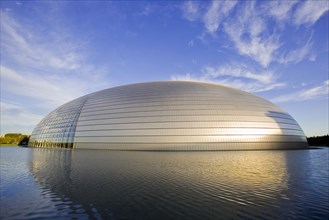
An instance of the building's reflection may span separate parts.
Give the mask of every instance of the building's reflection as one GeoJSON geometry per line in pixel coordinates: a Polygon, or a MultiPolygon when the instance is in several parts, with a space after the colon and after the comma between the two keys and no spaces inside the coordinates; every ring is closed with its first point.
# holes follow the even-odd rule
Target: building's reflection
{"type": "Polygon", "coordinates": [[[266,208],[268,213],[276,213],[278,206],[278,199],[288,188],[288,181],[289,173],[286,155],[287,151],[250,151],[228,152],[127,152],[79,150],[39,149],[33,149],[31,172],[42,189],[55,195],[53,199],[68,198],[72,203],[72,212],[81,212],[81,207],[88,216],[92,217],[98,215],[104,218],[151,219],[164,219],[181,218],[186,219],[195,217],[208,219],[220,216],[225,217],[227,211],[237,215],[243,214],[252,216],[255,209],[266,208]],[[77,204],[82,206],[77,210],[77,204]]]}

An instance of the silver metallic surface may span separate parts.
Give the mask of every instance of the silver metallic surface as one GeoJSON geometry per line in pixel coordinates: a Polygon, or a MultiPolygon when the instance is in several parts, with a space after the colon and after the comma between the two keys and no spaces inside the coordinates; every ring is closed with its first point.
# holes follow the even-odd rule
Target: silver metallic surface
{"type": "Polygon", "coordinates": [[[117,87],[104,90],[84,96],[63,105],[47,115],[35,128],[30,139],[29,146],[40,147],[57,147],[123,150],[241,150],[264,149],[285,149],[304,148],[308,146],[304,133],[298,124],[291,116],[269,101],[249,93],[239,90],[214,84],[194,82],[165,81],[159,82],[141,83],[117,87]]]}

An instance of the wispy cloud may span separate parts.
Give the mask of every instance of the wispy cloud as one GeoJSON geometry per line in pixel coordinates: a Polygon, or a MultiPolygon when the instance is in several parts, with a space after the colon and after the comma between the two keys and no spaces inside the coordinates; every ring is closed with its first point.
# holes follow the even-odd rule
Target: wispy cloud
{"type": "Polygon", "coordinates": [[[183,17],[188,20],[190,21],[194,21],[198,19],[200,16],[199,7],[199,3],[196,1],[186,1],[188,2],[184,2],[181,8],[182,8],[183,13],[183,17]]]}
{"type": "Polygon", "coordinates": [[[290,0],[288,1],[284,0],[281,0],[277,1],[268,1],[266,5],[266,10],[268,10],[269,15],[273,16],[276,20],[281,21],[289,20],[291,15],[291,12],[293,8],[298,2],[297,0],[290,0]]]}
{"type": "Polygon", "coordinates": [[[188,47],[193,47],[194,46],[194,42],[195,41],[191,40],[188,42],[188,47]]]}
{"type": "Polygon", "coordinates": [[[310,25],[314,24],[317,20],[329,10],[329,2],[327,1],[317,1],[307,0],[309,1],[304,1],[296,10],[293,21],[296,25],[306,24],[310,25]]]}
{"type": "Polygon", "coordinates": [[[283,54],[279,57],[277,59],[278,62],[284,64],[293,63],[297,63],[303,60],[307,57],[311,60],[314,60],[315,59],[314,54],[311,53],[312,48],[313,44],[312,39],[312,35],[307,42],[303,44],[304,45],[296,49],[288,51],[286,54],[283,54]]]}
{"type": "Polygon", "coordinates": [[[209,81],[208,81],[202,78],[203,77],[197,77],[193,75],[195,74],[187,73],[185,74],[183,74],[171,75],[171,80],[178,81],[187,81],[204,82],[211,82],[209,81]]]}
{"type": "Polygon", "coordinates": [[[212,2],[208,9],[203,18],[203,21],[205,25],[206,30],[210,33],[214,34],[217,30],[219,28],[220,24],[222,21],[229,13],[235,6],[237,3],[237,1],[227,0],[229,1],[212,1],[212,2]]]}
{"type": "Polygon", "coordinates": [[[255,2],[251,1],[246,3],[246,6],[239,8],[238,14],[237,18],[236,18],[224,23],[224,30],[228,35],[234,44],[240,55],[247,56],[256,61],[263,67],[267,67],[273,60],[274,55],[277,49],[280,48],[279,38],[275,32],[271,33],[267,31],[264,18],[259,15],[258,9],[256,9],[255,2]]]}
{"type": "Polygon", "coordinates": [[[275,89],[280,88],[285,86],[286,84],[282,82],[278,82],[277,76],[273,72],[267,71],[263,72],[259,72],[249,69],[246,65],[236,64],[232,64],[230,65],[224,65],[216,67],[206,66],[201,70],[201,74],[193,74],[189,73],[185,74],[172,75],[171,78],[172,80],[195,81],[209,82],[219,84],[221,84],[244,90],[251,92],[261,92],[275,89]]]}
{"type": "Polygon", "coordinates": [[[147,16],[151,14],[154,10],[154,8],[149,4],[147,4],[143,9],[142,13],[140,14],[146,16],[147,16]]]}
{"type": "MultiPolygon", "coordinates": [[[[249,57],[259,63],[263,67],[267,67],[274,59],[275,52],[279,49],[281,45],[279,41],[280,36],[275,32],[267,30],[267,21],[263,16],[264,7],[257,6],[255,1],[243,2],[238,4],[238,1],[212,1],[204,13],[202,20],[207,33],[213,35],[221,31],[227,35],[240,55],[249,57]]],[[[292,3],[287,6],[283,2],[282,4],[278,4],[280,11],[273,14],[272,16],[278,16],[283,19],[290,10],[293,5],[292,3]]],[[[194,5],[197,3],[190,3],[185,3],[184,17],[190,21],[196,21],[200,16],[193,16],[193,19],[189,19],[186,15],[189,10],[186,5],[194,5]]],[[[204,38],[205,33],[201,34],[204,38]]]]}
{"type": "MultiPolygon", "coordinates": [[[[85,43],[78,40],[73,40],[74,36],[69,32],[65,32],[62,26],[56,28],[56,22],[47,24],[53,27],[53,32],[49,33],[37,27],[29,20],[28,24],[24,24],[25,21],[7,11],[1,11],[1,97],[5,110],[1,112],[1,116],[2,132],[9,131],[13,126],[31,129],[31,125],[36,123],[40,118],[39,113],[43,114],[68,101],[93,91],[109,87],[109,82],[104,79],[108,72],[108,68],[104,67],[96,67],[88,61],[88,55],[85,51],[85,43]],[[21,107],[19,111],[12,108],[8,110],[12,97],[24,103],[25,110],[21,107]],[[33,103],[33,111],[28,111],[29,103],[33,103]]],[[[23,104],[16,104],[17,107],[23,104]]]]}
{"type": "Polygon", "coordinates": [[[307,89],[299,90],[299,91],[288,94],[283,95],[272,99],[272,101],[276,103],[291,102],[310,100],[318,99],[323,98],[327,98],[328,100],[329,92],[329,80],[325,80],[321,85],[307,89]]]}
{"type": "Polygon", "coordinates": [[[18,62],[22,64],[40,68],[49,68],[71,70],[79,69],[82,56],[75,50],[75,46],[66,42],[45,42],[34,30],[30,30],[19,23],[12,17],[7,12],[1,11],[1,31],[2,37],[1,42],[1,46],[8,57],[8,54],[18,62]]]}
{"type": "Polygon", "coordinates": [[[102,88],[110,83],[102,80],[107,73],[107,69],[103,67],[96,67],[88,62],[86,54],[82,52],[81,45],[77,42],[68,41],[62,38],[50,39],[41,32],[28,26],[24,26],[6,12],[1,11],[1,40],[2,54],[1,77],[4,91],[17,94],[28,97],[39,98],[43,100],[54,101],[60,101],[64,102],[94,89],[102,88]]]}
{"type": "Polygon", "coordinates": [[[303,24],[313,25],[318,19],[328,11],[328,1],[299,1],[295,0],[287,1],[282,0],[278,1],[259,2],[255,1],[244,1],[240,2],[234,1],[212,1],[205,10],[200,10],[200,6],[197,7],[197,2],[188,2],[184,3],[184,17],[190,21],[202,20],[204,24],[205,32],[201,34],[201,40],[205,41],[205,35],[216,36],[220,34],[225,34],[230,42],[220,44],[229,48],[231,43],[240,56],[247,57],[255,61],[263,68],[268,68],[270,64],[277,62],[281,64],[293,63],[297,63],[307,58],[313,61],[316,56],[314,52],[311,55],[311,50],[313,45],[311,40],[305,43],[299,44],[299,48],[295,49],[290,46],[284,45],[283,34],[289,25],[299,26],[303,24]],[[274,19],[279,25],[272,24],[274,19]],[[190,12],[190,17],[186,15],[190,12]]]}
{"type": "Polygon", "coordinates": [[[237,78],[243,78],[258,81],[265,84],[273,82],[275,78],[272,72],[267,72],[259,73],[252,71],[249,70],[246,66],[238,65],[225,65],[216,68],[212,67],[206,67],[204,71],[207,78],[217,78],[223,76],[225,76],[237,78]]]}
{"type": "Polygon", "coordinates": [[[1,66],[1,87],[2,92],[7,93],[18,95],[22,97],[29,98],[33,98],[37,103],[39,102],[43,103],[42,107],[43,106],[50,110],[50,109],[60,105],[79,96],[83,95],[83,90],[86,85],[83,81],[72,78],[68,76],[64,77],[56,77],[52,75],[47,75],[41,76],[38,74],[23,71],[19,72],[4,66],[1,66]]]}
{"type": "Polygon", "coordinates": [[[41,120],[43,116],[33,113],[24,106],[20,104],[15,103],[3,102],[3,101],[0,103],[1,107],[1,135],[2,135],[9,132],[16,133],[22,133],[29,134],[36,124],[41,120]]]}

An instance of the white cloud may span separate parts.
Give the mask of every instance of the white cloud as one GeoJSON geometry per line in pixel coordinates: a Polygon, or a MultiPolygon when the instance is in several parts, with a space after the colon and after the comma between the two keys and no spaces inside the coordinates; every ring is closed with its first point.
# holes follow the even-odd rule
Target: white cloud
{"type": "Polygon", "coordinates": [[[104,67],[96,67],[92,64],[88,62],[88,54],[85,53],[84,42],[75,39],[73,35],[68,32],[60,31],[64,29],[62,22],[58,28],[56,22],[47,24],[52,26],[52,33],[45,32],[34,25],[26,25],[23,20],[19,20],[8,12],[1,10],[1,97],[3,104],[1,115],[1,132],[8,132],[15,131],[19,132],[19,129],[31,130],[41,118],[40,115],[46,113],[64,103],[75,98],[93,91],[109,87],[109,82],[104,78],[109,71],[104,67]],[[9,104],[16,100],[19,104],[15,106],[9,104]],[[24,106],[25,109],[21,108],[19,110],[17,106],[24,106]],[[10,100],[11,102],[5,101],[2,100],[10,100]]]}
{"type": "Polygon", "coordinates": [[[222,80],[218,81],[218,83],[226,85],[232,87],[240,89],[246,91],[256,93],[268,91],[281,88],[286,86],[286,83],[280,82],[275,83],[265,84],[255,81],[248,82],[240,80],[233,80],[225,79],[227,80],[222,80]]]}
{"type": "Polygon", "coordinates": [[[222,21],[229,13],[235,6],[237,3],[237,1],[228,0],[230,1],[212,1],[212,2],[204,16],[203,21],[205,25],[205,27],[209,33],[214,34],[217,30],[219,28],[220,24],[222,21]]]}
{"type": "Polygon", "coordinates": [[[94,82],[99,80],[103,86],[104,84],[103,78],[108,74],[107,68],[103,66],[99,67],[88,62],[87,48],[85,48],[86,43],[76,39],[73,35],[66,31],[62,23],[57,28],[55,24],[46,24],[52,26],[53,31],[49,34],[43,30],[41,30],[30,25],[26,25],[13,17],[8,13],[1,10],[1,32],[2,64],[10,62],[13,69],[18,69],[18,67],[28,68],[43,75],[45,73],[57,76],[61,75],[64,76],[69,74],[79,79],[87,78],[85,80],[94,82]]]}
{"type": "Polygon", "coordinates": [[[143,10],[141,14],[142,15],[147,16],[151,14],[153,12],[154,8],[149,4],[147,4],[145,8],[143,10]]]}
{"type": "Polygon", "coordinates": [[[32,130],[39,121],[41,120],[43,116],[31,112],[31,111],[27,110],[26,106],[23,106],[16,103],[13,103],[1,102],[1,135],[4,135],[6,133],[19,133],[30,134],[32,130]]]}
{"type": "Polygon", "coordinates": [[[186,1],[188,2],[184,2],[182,6],[183,16],[186,19],[190,21],[194,21],[198,19],[200,15],[199,12],[199,6],[198,2],[194,1],[186,1]]]}
{"type": "Polygon", "coordinates": [[[191,40],[188,42],[188,47],[193,47],[194,46],[194,42],[195,41],[191,40]]]}
{"type": "Polygon", "coordinates": [[[297,8],[295,12],[293,21],[295,25],[307,24],[311,25],[313,24],[323,15],[329,10],[329,3],[328,1],[318,0],[320,1],[316,1],[308,0],[310,1],[305,1],[297,8]]]}
{"type": "Polygon", "coordinates": [[[282,0],[278,1],[271,1],[267,2],[267,9],[269,14],[279,21],[282,21],[290,19],[292,8],[299,2],[296,0],[291,0],[287,1],[285,0],[282,0]]]}
{"type": "MultiPolygon", "coordinates": [[[[278,1],[261,2],[251,1],[246,1],[237,3],[236,1],[212,1],[206,10],[200,10],[201,6],[194,2],[188,2],[184,3],[184,17],[192,22],[202,18],[206,32],[202,33],[200,39],[205,42],[205,36],[209,33],[213,35],[222,31],[227,35],[239,55],[247,57],[257,62],[261,67],[266,68],[275,61],[281,64],[297,63],[307,58],[313,62],[317,55],[311,52],[313,44],[310,40],[305,44],[296,49],[292,49],[282,43],[283,36],[282,35],[287,27],[285,24],[314,24],[323,14],[327,12],[329,3],[326,1],[308,1],[302,2],[295,0],[287,1],[282,0],[278,1]],[[279,22],[273,26],[273,18],[279,22]],[[188,13],[190,11],[190,18],[187,17],[188,13]],[[289,48],[289,50],[284,50],[284,48],[289,48]]],[[[224,44],[226,47],[231,45],[224,44]]]]}
{"type": "Polygon", "coordinates": [[[202,78],[193,76],[193,74],[189,73],[185,74],[183,74],[173,75],[171,76],[171,80],[178,81],[187,81],[204,82],[210,82],[212,81],[208,81],[202,78]]]}
{"type": "Polygon", "coordinates": [[[265,84],[271,83],[276,80],[275,79],[274,75],[272,72],[266,71],[268,72],[259,73],[249,70],[248,68],[241,65],[224,65],[216,68],[212,67],[206,67],[204,71],[206,77],[209,78],[217,78],[223,76],[227,76],[237,78],[243,78],[258,81],[265,84]]]}
{"type": "Polygon", "coordinates": [[[268,71],[262,72],[258,72],[251,70],[246,66],[240,65],[223,65],[225,66],[213,67],[207,66],[201,71],[201,75],[197,75],[189,73],[180,75],[172,75],[171,78],[172,80],[195,81],[207,82],[225,85],[251,92],[261,92],[275,89],[280,88],[285,86],[286,84],[282,82],[277,82],[277,78],[274,73],[268,71]]]}
{"type": "Polygon", "coordinates": [[[37,74],[23,72],[19,73],[5,66],[1,66],[1,87],[2,92],[18,95],[23,97],[30,98],[47,103],[48,108],[51,107],[55,107],[66,102],[83,94],[81,86],[85,86],[81,83],[75,83],[70,80],[66,80],[69,78],[55,78],[54,76],[48,75],[41,76],[37,74]]]}
{"type": "Polygon", "coordinates": [[[203,76],[199,76],[199,77],[189,73],[188,73],[184,75],[173,75],[171,76],[171,80],[178,81],[186,81],[203,82],[207,82],[217,84],[224,85],[235,88],[250,92],[256,93],[263,92],[276,89],[281,88],[286,86],[286,84],[281,82],[275,83],[265,84],[255,81],[249,81],[249,82],[233,78],[223,78],[225,79],[217,78],[206,78],[203,76]]]}
{"type": "Polygon", "coordinates": [[[258,62],[261,66],[266,67],[273,61],[275,52],[280,48],[279,37],[274,33],[270,34],[267,32],[264,18],[259,15],[258,9],[255,8],[255,2],[254,1],[250,2],[247,2],[245,6],[240,9],[237,14],[239,14],[238,17],[229,21],[224,23],[224,30],[228,35],[233,42],[240,55],[248,56],[252,59],[258,62]]]}
{"type": "Polygon", "coordinates": [[[16,104],[12,103],[8,103],[2,102],[0,103],[1,109],[1,111],[7,111],[14,110],[22,108],[16,104]]]}
{"type": "Polygon", "coordinates": [[[294,50],[290,50],[287,54],[283,54],[280,58],[279,56],[277,60],[279,63],[285,64],[292,63],[297,63],[303,60],[307,57],[309,57],[309,60],[314,61],[316,58],[317,57],[313,54],[311,54],[311,51],[313,43],[311,39],[312,39],[312,35],[309,40],[301,47],[298,48],[294,50]]]}
{"type": "Polygon", "coordinates": [[[328,98],[329,92],[329,80],[325,80],[321,85],[311,88],[302,90],[288,94],[276,97],[277,98],[272,99],[272,101],[276,103],[296,101],[301,101],[318,99],[323,98],[328,98]]]}
{"type": "Polygon", "coordinates": [[[16,21],[5,12],[1,11],[1,47],[17,61],[22,64],[29,65],[40,68],[49,68],[65,70],[74,70],[79,68],[82,61],[82,56],[78,52],[73,50],[75,46],[71,45],[67,42],[54,42],[54,45],[50,42],[44,42],[34,30],[30,30],[16,21]]]}
{"type": "MultiPolygon", "coordinates": [[[[39,98],[45,101],[58,102],[68,101],[74,97],[102,88],[108,87],[109,83],[104,79],[108,72],[105,67],[96,67],[87,61],[87,54],[82,52],[83,50],[82,46],[83,42],[73,41],[69,41],[74,37],[49,36],[45,33],[31,26],[21,24],[6,12],[1,11],[1,53],[2,63],[1,68],[2,90],[15,94],[27,97],[39,98]]],[[[64,35],[69,35],[69,33],[61,33],[64,35]]]]}

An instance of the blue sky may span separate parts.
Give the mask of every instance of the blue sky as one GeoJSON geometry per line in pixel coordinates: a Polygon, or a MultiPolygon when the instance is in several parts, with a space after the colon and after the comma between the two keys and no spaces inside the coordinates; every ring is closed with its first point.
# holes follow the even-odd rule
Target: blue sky
{"type": "Polygon", "coordinates": [[[1,134],[12,132],[31,133],[34,127],[49,111],[73,99],[97,90],[138,82],[166,80],[183,80],[204,81],[227,85],[254,93],[275,103],[292,115],[299,123],[307,136],[328,134],[328,54],[329,50],[328,37],[328,1],[231,1],[171,1],[167,2],[153,1],[116,1],[112,2],[104,1],[1,1],[1,134]]]}

